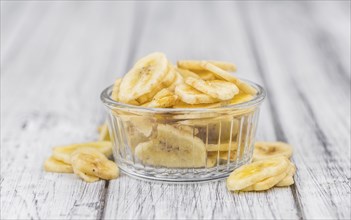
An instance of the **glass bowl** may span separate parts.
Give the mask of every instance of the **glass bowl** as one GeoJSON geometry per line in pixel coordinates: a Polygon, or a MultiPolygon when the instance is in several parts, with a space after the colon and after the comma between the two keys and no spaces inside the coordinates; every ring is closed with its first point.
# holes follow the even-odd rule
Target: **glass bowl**
{"type": "Polygon", "coordinates": [[[225,178],[236,168],[251,162],[260,106],[265,97],[265,92],[262,87],[247,80],[242,80],[257,89],[257,94],[252,100],[237,104],[211,108],[148,108],[120,103],[111,99],[113,85],[107,88],[101,93],[101,99],[108,111],[108,126],[113,148],[114,159],[122,171],[129,175],[143,179],[173,182],[189,182],[206,181],[225,178]]]}

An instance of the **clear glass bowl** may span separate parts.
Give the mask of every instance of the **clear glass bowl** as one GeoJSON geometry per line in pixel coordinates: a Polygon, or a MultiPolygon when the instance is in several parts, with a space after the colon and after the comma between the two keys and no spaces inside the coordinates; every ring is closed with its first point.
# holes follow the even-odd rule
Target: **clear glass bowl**
{"type": "Polygon", "coordinates": [[[259,92],[252,100],[238,104],[212,108],[148,108],[116,102],[110,98],[113,86],[106,88],[100,96],[108,112],[108,123],[111,140],[113,144],[113,152],[114,158],[121,170],[127,174],[144,179],[174,182],[185,182],[208,181],[227,177],[234,169],[247,163],[251,162],[260,106],[265,97],[265,92],[262,87],[254,83],[244,80],[247,83],[254,87],[259,92]]]}

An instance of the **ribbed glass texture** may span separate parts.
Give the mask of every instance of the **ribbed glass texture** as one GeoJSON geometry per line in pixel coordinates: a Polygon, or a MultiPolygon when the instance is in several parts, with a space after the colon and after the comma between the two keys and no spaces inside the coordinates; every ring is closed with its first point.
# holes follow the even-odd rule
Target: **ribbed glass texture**
{"type": "Polygon", "coordinates": [[[260,86],[246,81],[258,90],[257,96],[251,101],[235,105],[209,109],[151,109],[114,102],[110,97],[112,87],[106,88],[100,96],[108,112],[108,123],[111,139],[113,143],[113,154],[116,162],[122,171],[130,175],[144,179],[174,182],[186,182],[207,181],[226,177],[236,168],[251,161],[259,113],[259,107],[265,96],[264,90],[260,86]]]}

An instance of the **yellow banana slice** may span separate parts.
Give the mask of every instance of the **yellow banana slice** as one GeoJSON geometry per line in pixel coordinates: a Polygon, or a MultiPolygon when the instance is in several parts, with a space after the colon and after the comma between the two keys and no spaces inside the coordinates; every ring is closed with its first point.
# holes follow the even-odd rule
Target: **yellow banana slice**
{"type": "Polygon", "coordinates": [[[134,116],[123,116],[121,117],[124,122],[130,122],[134,129],[135,129],[141,133],[146,137],[150,137],[152,133],[155,122],[154,118],[149,117],[145,116],[138,116],[132,115],[134,116]]]}
{"type": "Polygon", "coordinates": [[[165,77],[168,72],[168,62],[166,57],[163,53],[155,52],[144,57],[138,61],[128,73],[124,76],[122,81],[120,85],[119,94],[119,99],[121,102],[128,103],[132,100],[135,100],[141,96],[153,91],[165,77]]]}
{"type": "Polygon", "coordinates": [[[184,168],[187,167],[204,167],[206,164],[206,152],[204,144],[199,138],[195,137],[187,132],[179,130],[170,125],[159,124],[157,128],[157,135],[156,140],[145,142],[140,144],[136,147],[135,152],[136,157],[144,163],[155,166],[172,167],[184,168]]]}
{"type": "Polygon", "coordinates": [[[159,92],[163,89],[168,87],[172,85],[172,83],[174,83],[176,76],[176,72],[173,67],[169,64],[168,67],[168,72],[165,76],[165,77],[151,92],[141,96],[140,97],[136,99],[138,103],[143,104],[152,101],[153,97],[159,92]]]}
{"type": "Polygon", "coordinates": [[[71,165],[60,161],[55,159],[55,158],[51,156],[45,161],[44,166],[44,170],[48,172],[66,173],[73,173],[73,170],[71,165]]]}
{"type": "Polygon", "coordinates": [[[74,170],[74,173],[82,179],[87,182],[92,183],[90,182],[95,182],[99,180],[99,178],[95,176],[88,175],[85,173],[79,170],[74,170]]]}
{"type": "Polygon", "coordinates": [[[289,186],[293,184],[294,184],[294,180],[293,177],[296,171],[296,168],[294,164],[290,162],[290,169],[288,173],[287,174],[284,179],[281,180],[281,181],[276,184],[276,186],[281,187],[289,186]]]}
{"type": "Polygon", "coordinates": [[[165,108],[170,107],[176,104],[178,97],[177,95],[167,89],[163,89],[157,93],[154,97],[151,102],[145,104],[142,106],[153,108],[165,108]]]}
{"type": "Polygon", "coordinates": [[[206,150],[209,151],[216,151],[214,152],[221,151],[226,151],[230,150],[232,151],[237,149],[237,144],[234,142],[230,142],[232,143],[222,143],[218,145],[219,144],[209,144],[206,146],[206,150]]]}
{"type": "Polygon", "coordinates": [[[289,160],[285,157],[279,157],[275,158],[259,161],[249,164],[242,166],[231,173],[227,180],[227,186],[228,190],[237,191],[245,188],[270,177],[278,175],[286,171],[289,165],[289,160]]]}
{"type": "Polygon", "coordinates": [[[264,159],[271,158],[279,156],[284,156],[288,158],[292,157],[292,148],[289,144],[281,142],[269,142],[257,141],[256,143],[255,141],[255,146],[253,156],[253,160],[256,161],[264,159]]]}
{"type": "Polygon", "coordinates": [[[123,78],[119,78],[115,81],[112,92],[111,97],[114,101],[118,101],[119,92],[120,86],[122,79],[123,78]]]}
{"type": "Polygon", "coordinates": [[[226,80],[233,83],[241,90],[245,93],[253,95],[255,95],[257,92],[253,87],[240,80],[240,79],[234,76],[228,72],[208,62],[202,62],[201,65],[203,68],[213,73],[218,77],[226,80]]]}
{"type": "Polygon", "coordinates": [[[181,74],[184,79],[189,78],[187,77],[200,78],[197,74],[189,70],[185,69],[178,68],[177,71],[181,74]]]}
{"type": "Polygon", "coordinates": [[[216,66],[217,67],[227,71],[233,72],[237,69],[235,65],[229,62],[221,61],[208,61],[190,60],[181,60],[177,62],[178,67],[186,69],[198,70],[202,70],[204,69],[202,65],[200,64],[203,62],[208,62],[216,66]]]}
{"type": "Polygon", "coordinates": [[[91,142],[75,144],[65,146],[55,147],[53,149],[53,156],[55,159],[63,162],[69,164],[71,163],[71,155],[75,150],[85,148],[92,148],[96,149],[102,153],[106,155],[106,157],[107,157],[111,156],[112,152],[112,143],[108,141],[99,141],[95,142],[91,142]]]}
{"type": "Polygon", "coordinates": [[[107,123],[106,125],[106,121],[101,127],[99,132],[99,136],[98,141],[111,141],[109,133],[107,123]]]}
{"type": "Polygon", "coordinates": [[[117,178],[119,174],[119,170],[116,164],[112,161],[108,160],[104,154],[97,150],[93,148],[86,148],[82,149],[79,149],[73,152],[71,156],[71,163],[75,172],[78,171],[82,172],[87,175],[91,176],[95,176],[104,179],[113,179],[117,178]]]}
{"type": "Polygon", "coordinates": [[[172,126],[179,130],[186,132],[192,135],[197,135],[199,131],[198,130],[197,128],[192,128],[192,127],[180,124],[173,124],[172,126]]]}
{"type": "Polygon", "coordinates": [[[198,72],[195,73],[202,79],[205,80],[215,80],[216,78],[216,76],[212,73],[208,71],[200,71],[198,72]]]}
{"type": "Polygon", "coordinates": [[[182,75],[176,71],[175,74],[176,77],[175,78],[173,83],[168,87],[166,88],[169,90],[173,92],[174,92],[177,85],[184,84],[184,79],[182,75]]]}
{"type": "Polygon", "coordinates": [[[215,152],[210,152],[207,154],[211,157],[214,157],[216,161],[217,159],[219,159],[220,164],[226,163],[228,160],[228,156],[230,161],[234,161],[235,160],[237,155],[235,150],[231,151],[230,150],[230,154],[229,151],[215,152]]]}
{"type": "Polygon", "coordinates": [[[271,188],[281,181],[281,180],[285,178],[286,174],[286,172],[284,172],[278,175],[267,178],[253,185],[243,189],[242,191],[262,191],[267,190],[271,188]]]}
{"type": "Polygon", "coordinates": [[[191,105],[198,104],[213,103],[218,102],[218,100],[208,95],[201,92],[186,84],[179,84],[181,85],[177,85],[175,89],[175,94],[179,96],[180,100],[188,104],[193,104],[191,105]]]}
{"type": "Polygon", "coordinates": [[[238,93],[240,94],[236,94],[231,100],[229,100],[228,104],[231,105],[237,104],[249,101],[253,99],[253,96],[249,94],[242,93],[238,93]]]}
{"type": "Polygon", "coordinates": [[[239,94],[239,90],[235,84],[221,80],[212,80],[204,81],[204,80],[191,77],[188,77],[185,81],[186,83],[196,89],[216,99],[225,100],[229,100],[233,98],[238,92],[239,94]]]}

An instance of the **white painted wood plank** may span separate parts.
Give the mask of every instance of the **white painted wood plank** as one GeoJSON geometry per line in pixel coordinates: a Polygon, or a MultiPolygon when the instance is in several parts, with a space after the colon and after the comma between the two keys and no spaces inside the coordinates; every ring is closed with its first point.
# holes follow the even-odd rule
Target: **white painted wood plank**
{"type": "MultiPolygon", "coordinates": [[[[285,139],[295,146],[294,160],[298,170],[295,178],[297,199],[302,209],[302,217],[306,218],[341,219],[349,219],[350,213],[350,105],[343,100],[350,100],[350,83],[340,70],[335,66],[344,64],[337,63],[329,54],[321,51],[315,41],[321,33],[310,27],[314,26],[307,13],[301,13],[297,16],[300,6],[295,4],[286,3],[278,5],[262,4],[258,5],[254,4],[250,5],[251,10],[242,5],[243,12],[246,16],[246,22],[254,51],[259,58],[258,63],[269,89],[270,101],[276,110],[275,118],[282,129],[278,138],[285,139]],[[330,72],[323,61],[328,61],[334,71],[330,72]],[[288,21],[294,21],[287,25],[288,21]]],[[[329,21],[325,26],[334,27],[333,19],[329,21]]],[[[347,54],[345,50],[341,52],[336,51],[337,54],[347,54]]],[[[339,13],[330,9],[330,14],[339,13]]],[[[316,3],[313,7],[320,7],[316,3]]]]}
{"type": "Polygon", "coordinates": [[[96,126],[104,121],[103,108],[99,98],[100,91],[114,80],[113,73],[123,70],[124,44],[128,39],[130,29],[123,19],[129,19],[133,16],[128,9],[133,7],[133,4],[115,3],[100,4],[96,3],[58,2],[30,2],[25,22],[15,21],[14,25],[19,25],[18,29],[9,30],[8,36],[14,37],[13,43],[8,43],[9,49],[1,53],[5,64],[1,69],[1,105],[1,219],[8,219],[15,218],[26,219],[30,218],[37,219],[93,219],[100,218],[104,207],[105,181],[89,184],[82,181],[73,175],[45,173],[42,169],[43,161],[50,155],[51,148],[58,145],[93,140],[97,138],[96,126]],[[38,24],[36,19],[38,12],[42,21],[38,24]],[[31,27],[37,25],[35,29],[24,27],[25,23],[31,27]],[[23,44],[16,50],[12,50],[18,44],[23,44]],[[40,14],[41,11],[48,11],[44,14],[40,14]],[[21,32],[21,36],[16,35],[21,32]]]}
{"type": "MultiPolygon", "coordinates": [[[[218,219],[251,219],[258,218],[265,219],[282,218],[297,219],[298,215],[290,188],[280,189],[274,189],[266,193],[250,193],[234,194],[227,191],[224,181],[186,185],[181,185],[157,183],[150,183],[132,179],[124,175],[117,180],[110,181],[107,194],[104,218],[109,219],[119,218],[124,219],[154,219],[195,219],[199,218],[218,219]]],[[[143,18],[140,18],[144,28],[139,37],[140,41],[134,60],[150,52],[157,50],[165,52],[174,63],[178,59],[221,59],[236,62],[239,67],[239,75],[257,81],[261,81],[260,77],[256,72],[255,64],[252,59],[249,48],[246,43],[243,27],[234,4],[230,3],[218,4],[193,2],[189,3],[157,3],[149,4],[143,18]]],[[[268,106],[265,103],[260,123],[259,139],[276,140],[268,106]]]]}

